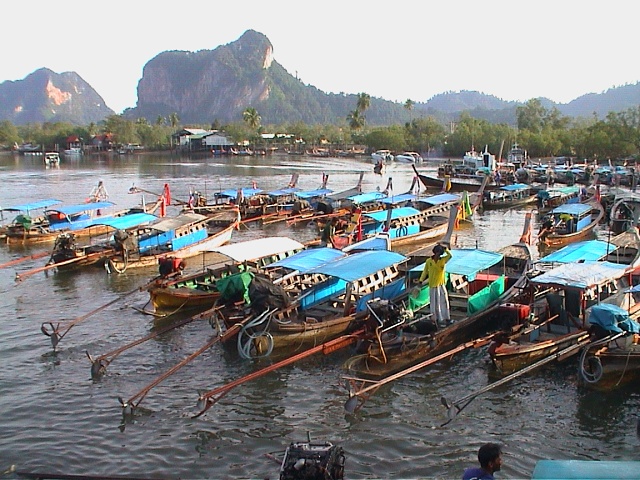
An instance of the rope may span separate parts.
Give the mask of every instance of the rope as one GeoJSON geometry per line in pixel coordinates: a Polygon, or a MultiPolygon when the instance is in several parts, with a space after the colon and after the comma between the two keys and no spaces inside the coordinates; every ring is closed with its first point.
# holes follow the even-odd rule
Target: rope
{"type": "Polygon", "coordinates": [[[240,331],[237,338],[237,346],[239,354],[243,359],[248,359],[268,357],[272,353],[274,346],[273,336],[268,332],[271,316],[273,310],[268,309],[260,315],[243,326],[240,331]],[[262,337],[266,338],[267,348],[263,354],[252,355],[251,350],[256,348],[255,344],[255,340],[262,337]],[[261,332],[248,332],[251,329],[267,322],[261,332]]]}

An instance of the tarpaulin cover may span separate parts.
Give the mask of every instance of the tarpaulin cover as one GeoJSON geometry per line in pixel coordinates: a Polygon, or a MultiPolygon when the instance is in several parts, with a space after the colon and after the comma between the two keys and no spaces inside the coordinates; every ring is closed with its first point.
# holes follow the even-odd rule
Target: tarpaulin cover
{"type": "Polygon", "coordinates": [[[483,310],[498,299],[505,291],[505,276],[501,276],[493,282],[471,296],[468,300],[467,312],[469,315],[483,310]]]}
{"type": "Polygon", "coordinates": [[[387,195],[381,192],[365,192],[367,193],[362,193],[348,197],[348,200],[352,201],[355,204],[360,204],[378,201],[387,198],[387,195]]]}
{"type": "Polygon", "coordinates": [[[367,302],[374,299],[382,299],[391,300],[401,294],[405,289],[405,282],[403,277],[379,288],[372,292],[361,297],[356,304],[356,312],[364,311],[366,308],[367,302]]]}
{"type": "Polygon", "coordinates": [[[250,299],[248,290],[254,275],[250,272],[243,272],[223,277],[216,281],[216,289],[220,292],[222,300],[227,301],[238,301],[242,299],[247,303],[250,303],[250,299]]]}
{"type": "MultiPolygon", "coordinates": [[[[476,274],[491,267],[499,262],[503,259],[503,254],[499,253],[475,249],[451,249],[452,257],[446,265],[445,269],[447,273],[452,274],[464,275],[470,280],[474,280],[476,274]]],[[[411,269],[411,271],[421,271],[425,268],[423,263],[411,269]]]]}
{"type": "MultiPolygon", "coordinates": [[[[400,207],[391,209],[391,218],[394,219],[412,216],[420,213],[420,211],[414,208],[410,207],[400,207]]],[[[377,222],[385,222],[388,217],[388,210],[382,210],[375,212],[367,213],[363,214],[363,215],[372,219],[377,222]]]]}
{"type": "Polygon", "coordinates": [[[296,194],[295,195],[299,198],[305,199],[323,196],[326,195],[333,193],[333,190],[324,188],[325,189],[319,189],[311,191],[301,192],[296,192],[296,194]]]}
{"type": "Polygon", "coordinates": [[[635,333],[640,333],[640,324],[630,319],[629,314],[626,310],[616,305],[604,303],[592,306],[588,321],[591,325],[598,325],[609,332],[620,333],[624,331],[635,333]]]}
{"type": "Polygon", "coordinates": [[[342,279],[349,282],[364,278],[385,268],[406,260],[406,257],[398,253],[389,251],[368,251],[356,253],[324,264],[312,269],[307,273],[318,273],[342,279]]]}
{"type": "Polygon", "coordinates": [[[294,187],[289,187],[282,189],[269,192],[268,191],[268,195],[273,196],[275,197],[280,196],[290,195],[301,190],[300,188],[294,187]]]}
{"type": "Polygon", "coordinates": [[[539,259],[536,263],[567,263],[581,261],[597,261],[616,249],[616,245],[600,240],[589,240],[585,241],[572,243],[546,256],[539,259]]]}
{"type": "Polygon", "coordinates": [[[433,205],[439,205],[451,202],[455,202],[460,200],[460,195],[448,193],[441,193],[443,194],[438,194],[427,197],[417,199],[416,202],[427,203],[433,205]]]}
{"type": "Polygon", "coordinates": [[[269,268],[282,267],[303,273],[307,272],[314,268],[347,255],[339,250],[328,248],[314,248],[312,249],[307,249],[289,257],[270,264],[264,268],[269,268]]]}
{"type": "Polygon", "coordinates": [[[600,262],[568,263],[563,264],[530,280],[533,284],[550,285],[555,285],[563,287],[570,287],[583,289],[605,283],[613,279],[617,279],[622,277],[628,267],[627,265],[617,264],[602,261],[600,262]]]}
{"type": "Polygon", "coordinates": [[[552,212],[554,214],[559,214],[566,213],[572,215],[580,215],[585,213],[591,210],[592,206],[588,204],[582,203],[568,203],[559,206],[553,209],[552,212]]]}
{"type": "Polygon", "coordinates": [[[388,204],[392,204],[391,205],[405,202],[416,199],[416,195],[409,193],[402,193],[404,194],[393,195],[395,196],[388,197],[382,200],[382,203],[388,204]]]}
{"type": "Polygon", "coordinates": [[[257,188],[244,188],[240,189],[229,189],[221,192],[216,195],[222,197],[237,198],[238,191],[241,190],[243,197],[247,198],[259,194],[264,193],[264,190],[257,188]]]}
{"type": "Polygon", "coordinates": [[[127,229],[146,223],[152,222],[158,220],[157,216],[146,213],[138,212],[116,217],[98,217],[93,220],[92,225],[104,225],[109,226],[115,229],[127,229]]]}
{"type": "Polygon", "coordinates": [[[518,183],[516,184],[507,185],[500,187],[501,190],[508,191],[514,191],[527,190],[531,188],[531,186],[527,184],[518,183]]]}
{"type": "Polygon", "coordinates": [[[61,203],[61,200],[51,199],[44,200],[34,202],[16,205],[10,207],[0,208],[0,210],[7,211],[17,211],[28,212],[31,210],[39,209],[43,209],[61,203]]]}
{"type": "Polygon", "coordinates": [[[115,204],[111,202],[94,202],[92,203],[85,203],[73,205],[66,205],[54,208],[51,208],[46,211],[51,212],[55,212],[62,213],[66,215],[71,215],[79,213],[92,211],[100,209],[109,208],[115,204]]]}

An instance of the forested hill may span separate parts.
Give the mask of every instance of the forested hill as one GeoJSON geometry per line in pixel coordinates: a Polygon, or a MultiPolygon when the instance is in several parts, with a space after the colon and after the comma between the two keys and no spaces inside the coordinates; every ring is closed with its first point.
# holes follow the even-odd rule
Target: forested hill
{"type": "MultiPolygon", "coordinates": [[[[222,123],[242,121],[242,111],[251,106],[260,114],[263,124],[280,124],[302,122],[309,124],[344,124],[348,115],[356,108],[359,93],[368,93],[364,84],[360,92],[346,94],[325,93],[312,85],[304,84],[275,60],[271,43],[265,35],[249,29],[238,40],[211,50],[162,52],[146,63],[137,88],[138,98],[136,106],[123,112],[125,117],[133,119],[143,117],[153,123],[159,116],[166,117],[175,113],[183,124],[210,124],[217,120],[222,123]]],[[[74,72],[56,73],[43,67],[22,80],[0,83],[0,120],[8,120],[16,124],[50,121],[64,121],[80,125],[95,123],[114,113],[95,90],[74,72]]],[[[443,122],[455,120],[464,111],[491,122],[515,125],[517,102],[505,100],[478,91],[443,92],[427,100],[414,98],[412,109],[405,108],[405,104],[372,97],[365,115],[368,126],[401,124],[420,116],[431,115],[443,122]]],[[[622,111],[640,106],[640,82],[582,96],[567,104],[555,104],[547,99],[540,99],[545,108],[557,107],[563,115],[592,117],[594,113],[603,119],[610,111],[622,111]]]]}

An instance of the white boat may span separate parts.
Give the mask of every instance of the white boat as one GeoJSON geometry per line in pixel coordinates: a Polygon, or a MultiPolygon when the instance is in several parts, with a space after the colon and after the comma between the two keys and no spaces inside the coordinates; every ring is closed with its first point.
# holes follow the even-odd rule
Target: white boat
{"type": "Polygon", "coordinates": [[[65,156],[81,156],[83,153],[81,147],[70,147],[69,149],[65,149],[63,152],[65,156]]]}
{"type": "Polygon", "coordinates": [[[463,165],[470,166],[476,170],[483,168],[487,168],[491,171],[494,171],[496,168],[496,162],[495,155],[489,153],[487,145],[484,150],[480,155],[472,146],[472,150],[465,153],[463,157],[463,165]]]}
{"type": "Polygon", "coordinates": [[[423,161],[423,159],[420,154],[419,154],[415,152],[403,152],[402,154],[398,154],[395,156],[395,160],[399,162],[408,163],[419,163],[423,161]]]}
{"type": "Polygon", "coordinates": [[[374,163],[394,161],[394,157],[390,150],[377,150],[377,151],[371,154],[372,162],[374,163]]]}
{"type": "Polygon", "coordinates": [[[44,156],[44,164],[47,166],[59,166],[60,162],[60,157],[58,153],[56,152],[46,152],[44,156]]]}

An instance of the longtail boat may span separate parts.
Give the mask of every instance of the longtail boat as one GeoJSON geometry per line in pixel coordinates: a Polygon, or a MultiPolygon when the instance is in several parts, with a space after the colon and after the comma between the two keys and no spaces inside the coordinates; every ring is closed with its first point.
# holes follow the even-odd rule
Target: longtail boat
{"type": "Polygon", "coordinates": [[[629,286],[631,272],[638,267],[640,260],[640,238],[636,230],[632,229],[607,242],[597,240],[582,243],[579,250],[573,244],[539,260],[530,274],[529,282],[531,322],[517,337],[497,337],[488,351],[498,374],[509,374],[565,349],[569,349],[559,360],[565,359],[573,355],[590,342],[588,318],[591,307],[601,303],[608,303],[629,308],[629,295],[622,294],[629,286]]]}
{"type": "Polygon", "coordinates": [[[565,204],[555,208],[548,213],[538,236],[540,244],[549,247],[559,247],[575,241],[586,239],[593,236],[596,226],[604,219],[605,213],[602,204],[596,200],[592,200],[582,203],[565,204]],[[546,222],[549,227],[544,227],[546,222]]]}
{"type": "Polygon", "coordinates": [[[510,327],[524,321],[528,315],[528,311],[514,306],[512,302],[521,296],[521,289],[526,283],[526,274],[530,267],[533,255],[529,245],[523,237],[519,242],[507,246],[496,252],[474,249],[452,249],[452,259],[447,263],[448,281],[447,285],[452,325],[439,326],[427,311],[429,304],[429,286],[412,286],[412,282],[422,271],[424,264],[412,268],[407,277],[407,292],[390,303],[382,302],[370,305],[371,315],[367,324],[368,334],[359,347],[359,353],[349,359],[344,366],[347,372],[358,377],[379,379],[395,374],[491,332],[500,330],[506,324],[510,327]]]}
{"type": "MultiPolygon", "coordinates": [[[[332,249],[311,249],[268,266],[266,270],[275,269],[287,265],[290,271],[272,281],[261,280],[256,276],[240,284],[247,288],[253,318],[260,318],[259,322],[243,321],[244,327],[239,334],[238,345],[239,352],[246,357],[267,356],[274,351],[290,353],[303,350],[310,345],[320,344],[345,333],[356,325],[358,320],[367,316],[366,303],[373,298],[392,298],[405,286],[399,265],[407,260],[405,256],[389,251],[363,251],[348,255],[332,249]],[[312,250],[334,251],[333,259],[324,259],[313,256],[312,250]]],[[[222,309],[219,313],[219,320],[230,326],[238,322],[238,316],[245,317],[243,306],[239,312],[236,308],[222,309]]],[[[239,284],[230,278],[222,281],[239,284]]]]}
{"type": "Polygon", "coordinates": [[[155,312],[160,312],[169,310],[193,308],[211,308],[220,296],[220,292],[216,285],[218,280],[224,276],[240,271],[259,271],[267,265],[292,255],[304,249],[304,245],[292,239],[285,237],[268,237],[251,240],[226,245],[210,250],[222,256],[223,260],[221,265],[207,267],[206,271],[176,278],[163,278],[156,281],[147,289],[155,312]]]}
{"type": "Polygon", "coordinates": [[[536,202],[537,198],[537,189],[525,183],[517,183],[515,184],[501,186],[500,188],[484,192],[484,197],[482,203],[482,208],[486,210],[497,209],[504,209],[531,204],[536,202]]]}
{"type": "Polygon", "coordinates": [[[28,230],[33,226],[44,226],[48,225],[48,221],[42,212],[43,210],[58,204],[63,203],[59,200],[55,199],[45,199],[41,200],[7,207],[0,208],[0,219],[3,223],[0,226],[0,235],[3,239],[6,235],[9,225],[14,224],[21,224],[24,229],[28,230]],[[4,212],[9,212],[16,216],[7,224],[5,224],[4,212]]]}

